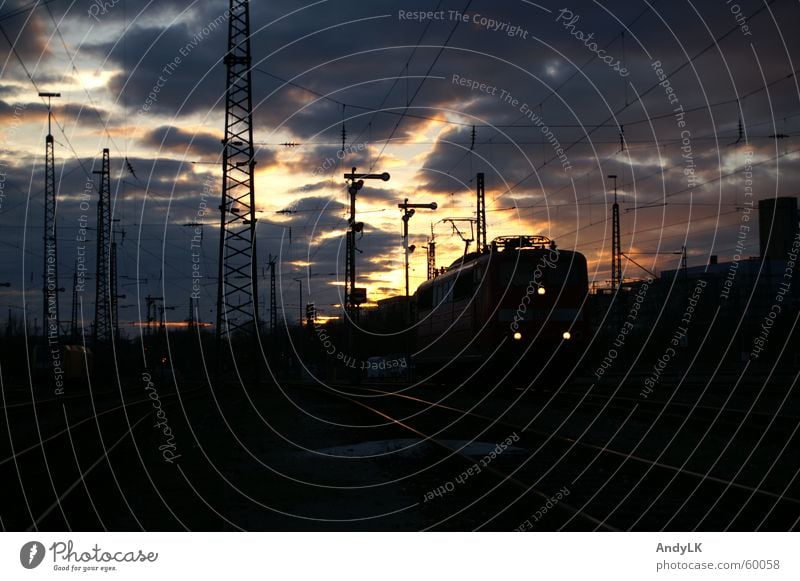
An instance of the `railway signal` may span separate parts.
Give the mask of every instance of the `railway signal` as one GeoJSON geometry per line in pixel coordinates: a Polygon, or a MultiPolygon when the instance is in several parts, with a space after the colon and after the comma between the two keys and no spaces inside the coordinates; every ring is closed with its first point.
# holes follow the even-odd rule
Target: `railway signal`
{"type": "Polygon", "coordinates": [[[435,210],[439,207],[436,202],[425,204],[421,204],[409,203],[407,198],[402,203],[397,206],[404,211],[402,218],[403,224],[403,234],[405,257],[405,295],[408,300],[410,295],[409,288],[409,258],[410,254],[416,247],[408,245],[408,224],[410,219],[415,213],[415,209],[426,209],[435,210]]]}
{"type": "MultiPolygon", "coordinates": [[[[410,335],[412,314],[411,310],[409,282],[409,257],[415,246],[409,246],[408,241],[408,227],[410,219],[415,213],[416,209],[429,209],[435,211],[438,207],[437,203],[433,202],[425,204],[411,203],[406,198],[402,204],[398,204],[398,208],[402,209],[404,257],[405,282],[406,314],[408,326],[406,333],[406,360],[410,362],[411,360],[410,335]]],[[[408,378],[411,379],[411,367],[409,364],[408,371],[408,378]]]]}
{"type": "MultiPolygon", "coordinates": [[[[355,260],[356,244],[356,234],[363,231],[364,223],[356,221],[356,197],[358,193],[364,186],[364,180],[380,180],[385,182],[390,180],[390,174],[386,172],[380,173],[356,173],[356,167],[352,167],[351,173],[344,173],[344,179],[349,182],[348,191],[350,198],[350,215],[348,221],[348,229],[346,243],[345,292],[344,301],[348,349],[351,354],[355,355],[357,351],[356,346],[354,327],[354,321],[358,316],[360,305],[366,301],[366,289],[356,289],[356,265],[355,260]]],[[[352,380],[355,385],[360,382],[360,370],[354,370],[352,380]]]]}
{"type": "Polygon", "coordinates": [[[355,234],[363,231],[363,222],[356,222],[356,197],[358,193],[364,186],[364,180],[380,180],[385,182],[390,180],[389,172],[377,173],[356,173],[357,168],[353,167],[351,172],[344,174],[344,178],[349,182],[348,191],[350,195],[350,215],[348,220],[349,228],[347,233],[346,248],[345,291],[345,310],[348,318],[352,318],[355,314],[358,306],[354,299],[354,295],[356,279],[355,250],[355,234]]]}

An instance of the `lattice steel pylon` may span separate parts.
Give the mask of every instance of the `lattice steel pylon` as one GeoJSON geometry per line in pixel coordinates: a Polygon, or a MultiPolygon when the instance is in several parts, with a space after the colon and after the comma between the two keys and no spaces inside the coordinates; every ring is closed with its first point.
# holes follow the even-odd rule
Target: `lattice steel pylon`
{"type": "Polygon", "coordinates": [[[54,169],[54,141],[51,129],[51,109],[50,102],[53,97],[59,97],[60,93],[40,93],[40,96],[48,98],[48,133],[46,137],[45,183],[43,253],[43,335],[48,342],[54,345],[58,344],[60,335],[58,269],[57,236],[56,216],[57,200],[54,169]]]}
{"type": "Polygon", "coordinates": [[[608,177],[614,180],[614,202],[612,206],[612,270],[611,277],[612,293],[622,286],[621,249],[619,205],[617,199],[617,175],[609,175],[608,177]]]}
{"type": "Polygon", "coordinates": [[[477,242],[476,246],[479,253],[485,252],[488,247],[486,219],[485,192],[485,186],[484,173],[478,173],[476,178],[477,186],[477,242]]]}
{"type": "Polygon", "coordinates": [[[110,176],[110,169],[109,148],[104,148],[102,156],[102,170],[92,172],[100,175],[99,194],[97,213],[97,245],[94,343],[110,343],[112,339],[111,304],[111,295],[112,291],[110,281],[111,255],[110,257],[111,225],[110,176]]]}
{"type": "Polygon", "coordinates": [[[437,276],[436,261],[436,244],[435,240],[432,235],[426,247],[427,253],[427,280],[432,280],[437,276]]]}
{"type": "Polygon", "coordinates": [[[240,333],[256,335],[258,331],[258,276],[256,256],[256,228],[254,182],[254,158],[252,109],[250,33],[249,0],[230,0],[228,48],[224,61],[227,71],[225,134],[223,145],[223,182],[220,208],[221,218],[219,258],[216,336],[218,340],[240,333]]]}

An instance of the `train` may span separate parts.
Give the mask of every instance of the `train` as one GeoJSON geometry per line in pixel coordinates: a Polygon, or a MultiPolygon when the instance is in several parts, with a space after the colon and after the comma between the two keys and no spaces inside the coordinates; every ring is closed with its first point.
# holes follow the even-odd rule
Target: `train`
{"type": "Polygon", "coordinates": [[[590,334],[588,299],[589,290],[586,258],[580,252],[559,249],[554,241],[538,234],[495,237],[484,251],[467,254],[433,278],[421,284],[413,296],[415,317],[414,324],[416,340],[413,362],[419,373],[452,373],[495,365],[519,369],[528,374],[530,364],[542,366],[557,360],[562,367],[575,360],[590,334]]]}

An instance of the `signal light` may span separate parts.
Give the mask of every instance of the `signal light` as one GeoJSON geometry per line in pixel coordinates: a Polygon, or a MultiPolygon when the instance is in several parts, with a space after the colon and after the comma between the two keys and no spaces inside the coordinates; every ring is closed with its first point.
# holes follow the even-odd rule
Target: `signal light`
{"type": "Polygon", "coordinates": [[[569,331],[565,331],[562,335],[563,339],[568,341],[569,340],[572,338],[571,334],[569,331]]]}
{"type": "Polygon", "coordinates": [[[363,180],[357,180],[359,181],[355,181],[349,186],[348,191],[351,195],[355,195],[359,190],[363,188],[364,182],[363,180]]]}
{"type": "Polygon", "coordinates": [[[515,332],[513,335],[513,339],[517,341],[521,340],[522,338],[522,334],[519,332],[515,332]]]}

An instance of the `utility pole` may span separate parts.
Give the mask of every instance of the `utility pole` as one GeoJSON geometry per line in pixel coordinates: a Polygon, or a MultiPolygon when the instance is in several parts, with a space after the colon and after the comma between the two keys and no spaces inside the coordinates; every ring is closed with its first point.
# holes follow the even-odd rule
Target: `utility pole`
{"type": "Polygon", "coordinates": [[[195,327],[194,306],[194,299],[190,295],[189,300],[189,309],[187,323],[187,328],[191,331],[195,327]]]}
{"type": "Polygon", "coordinates": [[[47,342],[57,345],[59,341],[60,330],[59,321],[59,298],[56,213],[57,205],[57,198],[54,171],[54,141],[51,128],[51,99],[60,97],[61,93],[41,92],[39,96],[47,99],[48,119],[48,132],[46,139],[44,222],[43,283],[43,334],[47,342]]]}
{"type": "MultiPolygon", "coordinates": [[[[199,248],[202,252],[203,232],[204,223],[193,221],[181,225],[184,227],[189,227],[193,229],[193,234],[190,240],[190,245],[192,250],[199,248]]],[[[195,300],[191,295],[189,298],[189,315],[187,322],[188,330],[192,330],[196,325],[197,322],[195,316],[195,300]]],[[[198,297],[197,302],[199,308],[199,299],[198,297]]]]}
{"type": "Polygon", "coordinates": [[[299,284],[299,296],[298,294],[299,302],[299,325],[302,330],[303,323],[303,291],[302,278],[294,278],[293,280],[299,284]]]}
{"type": "Polygon", "coordinates": [[[111,308],[111,285],[109,279],[110,257],[111,220],[110,187],[110,171],[109,148],[104,148],[102,155],[102,170],[93,172],[100,175],[99,198],[97,216],[97,251],[96,274],[95,312],[94,343],[110,343],[112,339],[111,308]]]}
{"type": "Polygon", "coordinates": [[[485,199],[484,173],[477,173],[476,183],[477,181],[477,249],[478,253],[486,252],[488,248],[485,199]]]}
{"type": "Polygon", "coordinates": [[[682,258],[681,265],[683,272],[685,278],[688,277],[688,266],[687,249],[686,245],[683,245],[681,250],[682,258]]]}
{"type": "Polygon", "coordinates": [[[227,72],[225,119],[225,136],[223,142],[223,183],[220,210],[220,230],[216,334],[219,366],[222,357],[221,341],[240,333],[252,336],[253,364],[257,366],[258,340],[258,274],[256,254],[256,229],[254,179],[255,166],[253,136],[249,0],[230,0],[228,26],[228,48],[224,60],[227,72]]]}
{"type": "Polygon", "coordinates": [[[612,294],[622,286],[621,253],[619,207],[617,199],[617,175],[608,175],[609,178],[614,180],[614,202],[612,208],[612,265],[611,276],[612,294]]]}

